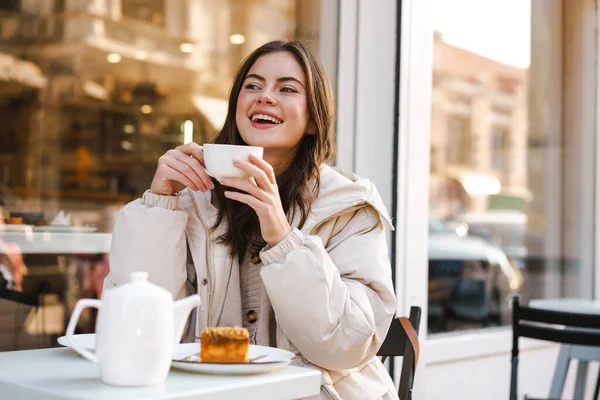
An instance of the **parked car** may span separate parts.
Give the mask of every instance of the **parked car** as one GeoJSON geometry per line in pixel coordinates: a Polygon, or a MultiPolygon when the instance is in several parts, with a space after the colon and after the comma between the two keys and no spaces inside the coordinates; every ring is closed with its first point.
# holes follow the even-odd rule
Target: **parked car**
{"type": "Polygon", "coordinates": [[[515,261],[521,270],[523,269],[525,260],[528,254],[526,242],[527,224],[528,219],[526,214],[520,211],[504,210],[490,210],[485,212],[472,212],[460,214],[455,217],[455,222],[464,224],[468,227],[467,232],[471,235],[480,237],[491,243],[493,243],[502,249],[510,259],[515,261]]]}
{"type": "Polygon", "coordinates": [[[468,226],[462,223],[432,220],[429,225],[429,309],[428,313],[429,331],[436,332],[508,324],[510,320],[510,299],[512,295],[518,293],[523,283],[523,277],[516,262],[510,259],[499,246],[487,239],[469,234],[468,226]]]}

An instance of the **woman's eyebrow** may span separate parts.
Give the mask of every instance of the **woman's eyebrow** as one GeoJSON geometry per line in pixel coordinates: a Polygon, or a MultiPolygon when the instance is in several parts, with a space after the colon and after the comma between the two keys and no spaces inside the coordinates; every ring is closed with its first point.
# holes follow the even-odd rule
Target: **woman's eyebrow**
{"type": "Polygon", "coordinates": [[[277,79],[278,82],[282,82],[293,81],[299,84],[304,88],[304,84],[299,80],[297,78],[291,77],[282,77],[277,79]]]}
{"type": "MultiPolygon", "coordinates": [[[[304,84],[299,80],[296,78],[290,76],[288,77],[282,77],[277,79],[278,82],[283,82],[292,81],[296,82],[302,86],[304,89],[304,84]]],[[[253,78],[266,83],[266,79],[258,74],[252,73],[253,74],[248,74],[245,79],[253,78]]]]}
{"type": "Polygon", "coordinates": [[[244,80],[252,78],[259,80],[263,82],[267,81],[266,80],[265,78],[257,74],[253,74],[248,74],[244,80]]]}

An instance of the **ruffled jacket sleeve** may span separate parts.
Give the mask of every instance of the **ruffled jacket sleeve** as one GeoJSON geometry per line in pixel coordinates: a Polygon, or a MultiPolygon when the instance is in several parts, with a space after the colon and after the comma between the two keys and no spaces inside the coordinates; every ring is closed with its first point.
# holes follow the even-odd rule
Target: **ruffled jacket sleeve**
{"type": "Polygon", "coordinates": [[[186,296],[185,283],[187,278],[186,265],[186,248],[185,229],[188,217],[186,212],[179,210],[179,196],[160,196],[147,191],[142,198],[130,203],[118,212],[113,232],[110,255],[110,271],[104,282],[104,287],[108,288],[120,285],[129,281],[130,273],[134,271],[145,271],[149,273],[149,281],[159,285],[170,291],[175,299],[186,296]]]}
{"type": "Polygon", "coordinates": [[[295,228],[279,245],[261,251],[262,263],[261,276],[278,322],[286,336],[309,362],[328,370],[344,370],[357,367],[375,355],[384,339],[395,311],[396,303],[391,277],[391,271],[384,229],[378,212],[372,207],[366,205],[361,208],[336,217],[320,226],[316,235],[306,234],[295,228]]]}

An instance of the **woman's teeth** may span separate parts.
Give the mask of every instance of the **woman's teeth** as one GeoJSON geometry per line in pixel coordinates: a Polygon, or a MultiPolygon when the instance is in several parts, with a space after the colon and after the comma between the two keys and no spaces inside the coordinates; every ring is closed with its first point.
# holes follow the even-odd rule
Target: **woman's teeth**
{"type": "Polygon", "coordinates": [[[271,116],[263,114],[254,114],[250,119],[254,122],[267,122],[265,121],[271,122],[275,124],[281,124],[283,121],[271,116]]]}

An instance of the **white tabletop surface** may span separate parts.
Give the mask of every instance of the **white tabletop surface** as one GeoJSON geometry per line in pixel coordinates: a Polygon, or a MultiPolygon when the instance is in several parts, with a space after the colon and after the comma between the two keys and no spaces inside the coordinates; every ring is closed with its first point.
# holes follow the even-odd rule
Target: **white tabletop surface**
{"type": "Polygon", "coordinates": [[[171,370],[164,384],[159,386],[134,388],[110,386],[100,382],[98,365],[79,356],[68,348],[47,349],[5,352],[0,352],[0,399],[34,399],[38,400],[51,399],[94,399],[129,400],[140,399],[155,400],[162,399],[177,400],[190,399],[247,400],[292,399],[303,398],[318,395],[320,388],[321,374],[317,370],[292,366],[288,366],[278,371],[266,374],[249,376],[229,376],[207,375],[171,370]]]}
{"type": "Polygon", "coordinates": [[[557,298],[553,299],[537,299],[529,301],[529,307],[538,308],[556,311],[576,313],[595,314],[600,314],[600,301],[594,300],[575,298],[557,298]]]}
{"type": "Polygon", "coordinates": [[[76,233],[54,232],[0,232],[0,240],[6,242],[15,243],[19,245],[20,249],[23,254],[90,254],[109,253],[112,234],[108,233],[76,233]]]}

